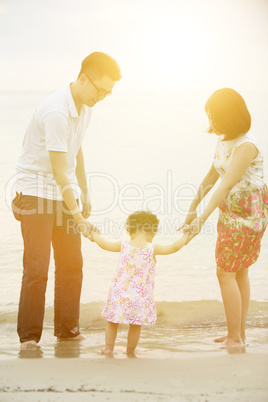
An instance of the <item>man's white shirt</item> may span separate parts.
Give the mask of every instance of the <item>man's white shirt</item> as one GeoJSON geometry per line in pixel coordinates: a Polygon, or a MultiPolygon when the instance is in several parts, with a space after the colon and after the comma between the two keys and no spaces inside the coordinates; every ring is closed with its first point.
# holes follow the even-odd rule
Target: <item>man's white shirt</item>
{"type": "Polygon", "coordinates": [[[17,176],[16,187],[16,191],[25,195],[30,195],[55,200],[62,200],[61,194],[54,178],[49,156],[49,151],[67,152],[67,170],[68,176],[76,197],[79,198],[80,192],[75,174],[76,164],[76,157],[82,143],[90,121],[92,108],[83,105],[79,116],[68,84],[68,86],[54,93],[44,100],[37,109],[30,122],[25,135],[22,152],[16,165],[17,176]]]}

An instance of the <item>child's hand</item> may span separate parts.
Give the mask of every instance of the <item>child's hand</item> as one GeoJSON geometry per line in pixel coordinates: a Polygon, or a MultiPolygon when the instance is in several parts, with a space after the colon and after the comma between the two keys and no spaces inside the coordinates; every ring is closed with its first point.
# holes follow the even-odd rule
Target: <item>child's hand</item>
{"type": "Polygon", "coordinates": [[[189,226],[190,225],[186,226],[183,228],[181,237],[184,238],[185,244],[186,246],[189,243],[191,234],[189,230],[189,226]]]}
{"type": "Polygon", "coordinates": [[[99,235],[100,234],[100,230],[94,226],[91,233],[91,238],[88,238],[93,242],[95,242],[94,235],[95,234],[99,235]]]}

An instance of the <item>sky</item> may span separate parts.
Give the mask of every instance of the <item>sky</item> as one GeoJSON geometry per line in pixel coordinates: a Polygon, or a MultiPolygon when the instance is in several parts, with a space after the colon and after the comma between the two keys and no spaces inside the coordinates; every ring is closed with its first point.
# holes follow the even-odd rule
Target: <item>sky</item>
{"type": "Polygon", "coordinates": [[[115,58],[121,67],[123,78],[120,84],[120,91],[173,91],[182,95],[188,91],[211,91],[224,86],[232,87],[241,92],[247,91],[268,93],[268,0],[89,0],[0,0],[0,90],[33,90],[53,91],[76,79],[82,59],[93,51],[103,51],[115,58]]]}

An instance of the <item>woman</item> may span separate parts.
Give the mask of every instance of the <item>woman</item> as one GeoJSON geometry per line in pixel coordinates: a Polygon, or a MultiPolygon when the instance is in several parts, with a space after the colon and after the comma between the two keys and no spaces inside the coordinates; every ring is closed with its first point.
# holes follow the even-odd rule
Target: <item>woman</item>
{"type": "Polygon", "coordinates": [[[213,93],[206,103],[205,108],[210,124],[209,132],[219,136],[212,166],[203,180],[190,207],[183,227],[185,232],[190,232],[189,241],[199,233],[206,220],[215,209],[219,206],[219,217],[217,226],[218,234],[215,252],[218,278],[225,310],[228,332],[227,336],[214,341],[224,343],[224,348],[245,346],[245,328],[250,296],[250,287],[248,273],[248,269],[258,258],[261,245],[261,239],[265,231],[268,220],[268,194],[267,187],[263,182],[263,156],[257,140],[248,132],[251,125],[251,117],[244,100],[234,89],[224,88],[213,93]],[[220,177],[222,181],[210,199],[203,213],[197,217],[196,208],[220,177]]]}

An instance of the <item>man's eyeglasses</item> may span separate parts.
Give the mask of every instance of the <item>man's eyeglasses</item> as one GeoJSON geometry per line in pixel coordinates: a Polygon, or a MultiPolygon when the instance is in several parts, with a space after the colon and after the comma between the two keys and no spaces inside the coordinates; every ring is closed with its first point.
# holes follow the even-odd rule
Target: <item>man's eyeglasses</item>
{"type": "Polygon", "coordinates": [[[102,96],[106,97],[112,94],[112,91],[107,91],[101,88],[98,88],[90,78],[90,77],[87,76],[87,77],[96,90],[98,95],[98,96],[102,96]]]}

